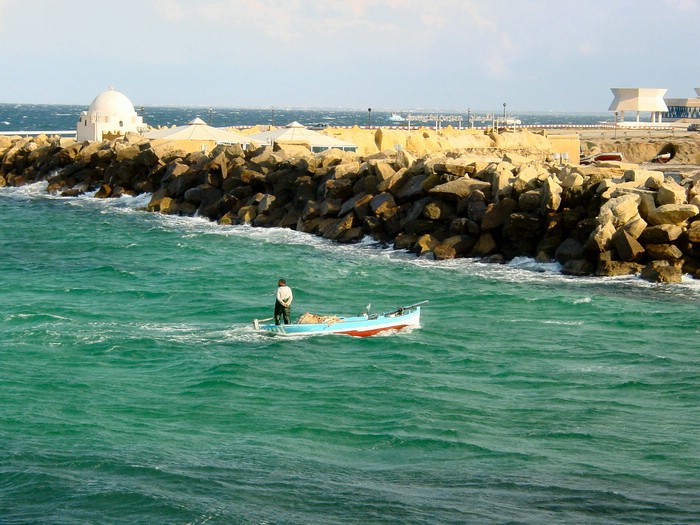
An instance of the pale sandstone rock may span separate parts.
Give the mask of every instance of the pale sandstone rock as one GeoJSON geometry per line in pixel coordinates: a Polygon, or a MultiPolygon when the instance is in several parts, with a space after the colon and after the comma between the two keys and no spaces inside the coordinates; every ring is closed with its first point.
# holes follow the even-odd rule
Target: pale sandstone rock
{"type": "MultiPolygon", "coordinates": [[[[670,243],[678,239],[684,231],[680,226],[672,224],[661,224],[663,225],[648,226],[639,238],[640,242],[647,244],[659,244],[670,243]]],[[[700,223],[693,223],[693,225],[698,224],[700,227],[700,223]]],[[[690,242],[698,242],[692,240],[690,242]]]]}
{"type": "Polygon", "coordinates": [[[700,210],[697,206],[689,204],[668,204],[657,207],[649,213],[647,219],[649,223],[653,225],[670,224],[682,225],[689,219],[698,214],[700,210]]]}
{"type": "Polygon", "coordinates": [[[503,155],[503,161],[507,162],[514,166],[521,167],[528,164],[532,162],[532,159],[523,155],[513,152],[509,152],[503,155]]]}
{"type": "Polygon", "coordinates": [[[682,273],[681,269],[665,260],[660,261],[652,261],[645,266],[641,273],[641,277],[646,280],[654,282],[675,283],[682,283],[682,273]]]}
{"type": "Polygon", "coordinates": [[[402,148],[397,153],[396,160],[396,164],[398,168],[403,168],[410,169],[416,161],[415,157],[409,152],[402,148]]]}
{"type": "Polygon", "coordinates": [[[600,223],[611,221],[616,228],[617,228],[636,218],[639,213],[638,206],[642,198],[634,194],[627,194],[611,199],[602,206],[598,215],[600,223]]]}
{"type": "Polygon", "coordinates": [[[642,169],[639,167],[625,171],[623,178],[629,182],[636,182],[639,187],[652,188],[656,189],[664,182],[664,173],[660,171],[642,169]]]}
{"type": "Polygon", "coordinates": [[[544,182],[542,196],[542,208],[544,212],[557,211],[561,205],[562,199],[561,197],[563,189],[558,180],[555,176],[550,176],[544,182]]]}
{"type": "Polygon", "coordinates": [[[491,188],[492,194],[498,198],[503,190],[509,187],[514,175],[508,171],[504,171],[496,169],[483,174],[482,179],[491,184],[491,188]]]}
{"type": "Polygon", "coordinates": [[[585,245],[586,252],[587,251],[600,254],[609,249],[612,237],[616,231],[612,221],[606,221],[597,226],[595,230],[591,233],[585,245]]]}
{"type": "Polygon", "coordinates": [[[465,177],[436,186],[428,191],[432,195],[449,200],[457,201],[469,195],[473,192],[478,190],[483,191],[488,191],[491,187],[490,183],[479,180],[465,177]]]}
{"type": "Polygon", "coordinates": [[[584,183],[584,179],[582,175],[576,172],[571,172],[566,174],[561,183],[562,188],[571,189],[575,188],[582,187],[584,183]]]}
{"type": "Polygon", "coordinates": [[[671,204],[687,204],[687,193],[684,187],[681,186],[673,180],[667,179],[659,186],[656,202],[659,206],[671,204]]]}
{"type": "Polygon", "coordinates": [[[473,249],[473,254],[476,256],[481,257],[493,254],[497,249],[498,247],[493,237],[490,233],[483,233],[479,238],[476,244],[473,249]]]}
{"type": "Polygon", "coordinates": [[[644,231],[647,226],[647,222],[642,219],[638,214],[637,216],[621,227],[621,228],[634,238],[638,239],[644,231]]]}
{"type": "Polygon", "coordinates": [[[538,188],[540,185],[539,176],[545,171],[529,164],[519,171],[513,182],[513,187],[516,192],[519,193],[538,188]]]}
{"type": "Polygon", "coordinates": [[[351,161],[343,163],[335,166],[334,170],[334,174],[335,178],[342,178],[350,175],[354,175],[358,173],[360,169],[360,163],[356,160],[351,161]]]}
{"type": "Polygon", "coordinates": [[[673,260],[680,259],[683,255],[682,251],[676,246],[672,244],[647,244],[645,248],[648,258],[655,260],[673,260]]]}
{"type": "MultiPolygon", "coordinates": [[[[694,221],[687,230],[688,240],[693,243],[700,243],[700,221],[694,221]]],[[[674,238],[670,240],[675,240],[674,238]]]]}
{"type": "Polygon", "coordinates": [[[638,209],[640,214],[642,218],[647,219],[649,214],[656,209],[655,198],[654,194],[639,194],[641,199],[638,209]]]}
{"type": "Polygon", "coordinates": [[[612,237],[612,243],[621,261],[630,262],[639,262],[645,253],[644,247],[639,242],[626,232],[620,228],[612,237]]]}

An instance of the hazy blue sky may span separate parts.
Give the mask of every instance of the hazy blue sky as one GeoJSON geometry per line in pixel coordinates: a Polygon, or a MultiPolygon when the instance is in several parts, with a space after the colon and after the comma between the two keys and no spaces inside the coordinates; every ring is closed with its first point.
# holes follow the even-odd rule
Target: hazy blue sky
{"type": "Polygon", "coordinates": [[[503,102],[514,115],[521,111],[606,112],[612,100],[611,87],[641,87],[668,88],[667,97],[695,97],[693,87],[700,87],[700,0],[120,0],[0,0],[0,102],[88,104],[97,94],[112,85],[138,105],[176,105],[288,107],[346,107],[355,108],[501,111],[503,102]]]}

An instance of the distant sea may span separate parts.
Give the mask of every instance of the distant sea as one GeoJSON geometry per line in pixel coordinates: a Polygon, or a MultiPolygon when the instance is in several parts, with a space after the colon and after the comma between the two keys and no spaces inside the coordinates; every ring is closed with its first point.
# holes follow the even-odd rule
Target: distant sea
{"type": "MultiPolygon", "coordinates": [[[[408,123],[391,121],[392,112],[385,110],[314,109],[265,108],[156,107],[137,106],[136,111],[144,117],[144,122],[154,127],[183,125],[198,116],[215,127],[247,127],[257,125],[273,125],[282,126],[294,121],[310,127],[369,125],[376,126],[404,125],[408,123]]],[[[80,113],[89,106],[69,105],[0,104],[0,131],[74,130],[80,113]]],[[[524,112],[507,116],[521,120],[523,125],[539,126],[544,125],[593,125],[603,123],[611,123],[612,117],[610,113],[542,113],[524,112]]],[[[409,115],[435,115],[447,117],[462,117],[462,127],[467,127],[468,117],[474,117],[473,126],[488,126],[492,121],[487,112],[461,112],[420,109],[395,112],[405,118],[409,115]]],[[[444,122],[457,127],[459,122],[444,122]]],[[[425,125],[434,126],[434,121],[428,121],[425,125]]],[[[497,117],[503,115],[496,112],[497,117]]],[[[412,125],[420,124],[412,121],[412,125]]]]}
{"type": "MultiPolygon", "coordinates": [[[[563,277],[555,266],[518,258],[507,265],[490,265],[467,259],[436,262],[374,244],[370,239],[351,247],[289,230],[216,225],[203,219],[144,213],[149,195],[116,199],[66,198],[47,195],[45,182],[0,191],[0,524],[258,524],[698,524],[700,513],[700,283],[689,279],[674,285],[651,284],[632,277],[603,279],[563,277]],[[369,304],[375,313],[426,299],[421,329],[363,339],[337,336],[284,339],[254,333],[251,320],[271,316],[276,280],[284,276],[296,294],[291,313],[356,314],[369,304]]],[[[66,109],[65,124],[44,116],[36,126],[65,127],[76,115],[66,109]]],[[[181,109],[173,125],[200,113],[181,109]]],[[[17,114],[35,114],[21,106],[17,114]]]]}

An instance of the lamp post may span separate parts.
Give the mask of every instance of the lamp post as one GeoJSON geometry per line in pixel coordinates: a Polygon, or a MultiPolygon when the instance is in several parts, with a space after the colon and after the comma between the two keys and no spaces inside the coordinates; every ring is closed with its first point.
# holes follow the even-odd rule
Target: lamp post
{"type": "Polygon", "coordinates": [[[371,113],[372,109],[370,106],[368,109],[368,129],[372,128],[371,127],[371,113]]]}
{"type": "Polygon", "coordinates": [[[211,127],[212,123],[212,114],[213,108],[210,107],[208,111],[209,115],[209,122],[208,122],[211,127]]]}
{"type": "Polygon", "coordinates": [[[503,117],[505,123],[506,115],[506,104],[507,103],[503,102],[503,117]]]}

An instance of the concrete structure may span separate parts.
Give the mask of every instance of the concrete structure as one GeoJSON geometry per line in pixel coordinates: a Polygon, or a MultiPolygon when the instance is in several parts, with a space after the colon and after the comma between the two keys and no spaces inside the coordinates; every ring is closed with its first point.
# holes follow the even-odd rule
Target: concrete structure
{"type": "Polygon", "coordinates": [[[636,112],[636,123],[640,124],[640,117],[641,113],[651,113],[651,124],[661,124],[662,120],[662,114],[668,112],[668,107],[664,101],[663,97],[668,89],[644,88],[610,88],[615,97],[608,110],[615,112],[615,123],[623,126],[625,122],[625,112],[636,112]]]}
{"type": "Polygon", "coordinates": [[[142,117],[137,114],[131,101],[123,94],[111,88],[101,93],[92,101],[87,111],[81,112],[77,127],[77,141],[101,141],[105,139],[111,139],[129,132],[139,132],[143,131],[144,126],[142,117]]]}
{"type": "Polygon", "coordinates": [[[695,88],[695,91],[698,96],[695,98],[667,98],[665,101],[668,107],[668,112],[664,115],[670,119],[700,119],[700,88],[695,88]]]}
{"type": "Polygon", "coordinates": [[[172,150],[181,150],[187,152],[202,151],[206,152],[212,149],[218,144],[240,144],[243,149],[247,149],[251,143],[261,143],[261,141],[256,141],[249,136],[218,128],[207,125],[201,118],[197,117],[186,125],[152,131],[145,134],[146,138],[159,141],[159,145],[168,143],[172,150]]]}
{"type": "Polygon", "coordinates": [[[315,153],[331,149],[339,149],[345,151],[357,151],[357,145],[310,130],[298,122],[294,121],[284,127],[264,132],[250,135],[252,138],[264,144],[272,145],[276,143],[291,145],[298,145],[306,147],[315,153]]]}

